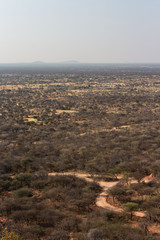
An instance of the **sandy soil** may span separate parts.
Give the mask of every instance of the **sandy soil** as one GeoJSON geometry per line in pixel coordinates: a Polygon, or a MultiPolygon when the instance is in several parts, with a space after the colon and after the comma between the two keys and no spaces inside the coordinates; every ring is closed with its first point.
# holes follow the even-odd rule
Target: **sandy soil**
{"type": "Polygon", "coordinates": [[[77,111],[75,110],[56,110],[56,113],[54,114],[58,115],[62,113],[67,113],[72,114],[73,113],[77,113],[77,111]]]}

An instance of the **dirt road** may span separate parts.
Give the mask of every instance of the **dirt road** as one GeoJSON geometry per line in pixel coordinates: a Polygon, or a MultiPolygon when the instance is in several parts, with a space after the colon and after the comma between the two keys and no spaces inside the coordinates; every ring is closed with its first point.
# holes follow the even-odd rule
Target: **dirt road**
{"type": "MultiPolygon", "coordinates": [[[[124,209],[122,208],[116,207],[107,202],[107,200],[106,200],[108,195],[107,192],[108,189],[112,188],[112,187],[117,185],[119,181],[110,182],[104,181],[98,180],[100,181],[96,181],[102,189],[102,191],[98,196],[96,199],[96,204],[97,206],[107,210],[110,210],[118,213],[123,212],[124,209]]],[[[73,172],[68,172],[60,173],[52,172],[54,173],[49,173],[49,176],[62,175],[73,175],[79,178],[85,179],[88,182],[93,182],[94,180],[92,176],[93,175],[83,173],[73,172]]],[[[141,211],[138,211],[134,212],[134,215],[140,217],[144,217],[147,215],[143,212],[141,211]]],[[[130,183],[135,183],[135,182],[134,178],[133,180],[130,180],[130,183]]]]}

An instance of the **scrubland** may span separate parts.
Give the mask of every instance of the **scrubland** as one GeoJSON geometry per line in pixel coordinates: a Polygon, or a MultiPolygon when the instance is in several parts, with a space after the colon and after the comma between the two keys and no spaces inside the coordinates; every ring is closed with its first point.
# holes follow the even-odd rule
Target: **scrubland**
{"type": "Polygon", "coordinates": [[[152,69],[131,70],[126,68],[107,71],[78,71],[46,73],[0,73],[0,209],[1,233],[7,240],[7,234],[13,234],[16,239],[32,239],[61,240],[74,239],[83,240],[87,239],[122,240],[156,240],[160,239],[159,225],[160,221],[160,93],[160,71],[152,69]],[[121,176],[117,185],[108,190],[106,201],[115,206],[122,208],[123,212],[116,212],[101,208],[96,205],[96,199],[102,190],[96,180],[100,179],[107,181],[117,181],[117,176],[121,176]],[[71,171],[91,174],[93,182],[89,182],[75,176],[59,175],[51,176],[47,174],[52,172],[62,173],[71,171]],[[140,180],[151,173],[153,177],[148,183],[140,180]],[[145,217],[140,217],[134,215],[135,211],[145,212],[145,217]],[[131,178],[135,183],[130,183],[131,178]]]}

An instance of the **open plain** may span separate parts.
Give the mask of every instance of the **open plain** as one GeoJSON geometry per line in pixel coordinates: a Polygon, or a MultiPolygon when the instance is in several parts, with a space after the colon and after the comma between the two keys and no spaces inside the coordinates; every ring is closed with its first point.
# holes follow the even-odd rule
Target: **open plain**
{"type": "Polygon", "coordinates": [[[94,66],[58,69],[47,71],[26,71],[21,69],[14,71],[0,70],[0,219],[2,226],[2,231],[5,227],[19,239],[26,240],[34,239],[57,240],[77,239],[82,240],[89,239],[102,240],[160,240],[159,228],[160,218],[160,93],[160,66],[148,65],[146,66],[94,66]],[[112,206],[113,210],[97,206],[101,196],[105,205],[112,206]],[[90,175],[91,181],[79,176],[90,175]],[[148,181],[142,181],[143,177],[151,176],[148,181]],[[144,213],[143,217],[136,215],[136,212],[144,213]],[[61,174],[73,172],[76,174],[61,174]],[[130,179],[136,180],[131,183],[130,179]],[[121,209],[115,212],[114,209],[121,209]],[[103,187],[100,183],[105,183],[103,187]]]}

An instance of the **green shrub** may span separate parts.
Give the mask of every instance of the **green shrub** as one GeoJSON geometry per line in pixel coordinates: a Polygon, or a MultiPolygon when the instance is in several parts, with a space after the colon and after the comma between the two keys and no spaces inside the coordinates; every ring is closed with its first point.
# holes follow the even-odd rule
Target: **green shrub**
{"type": "Polygon", "coordinates": [[[33,195],[33,193],[31,189],[27,188],[22,188],[20,189],[19,189],[13,193],[15,197],[21,198],[24,197],[32,197],[33,195]]]}

